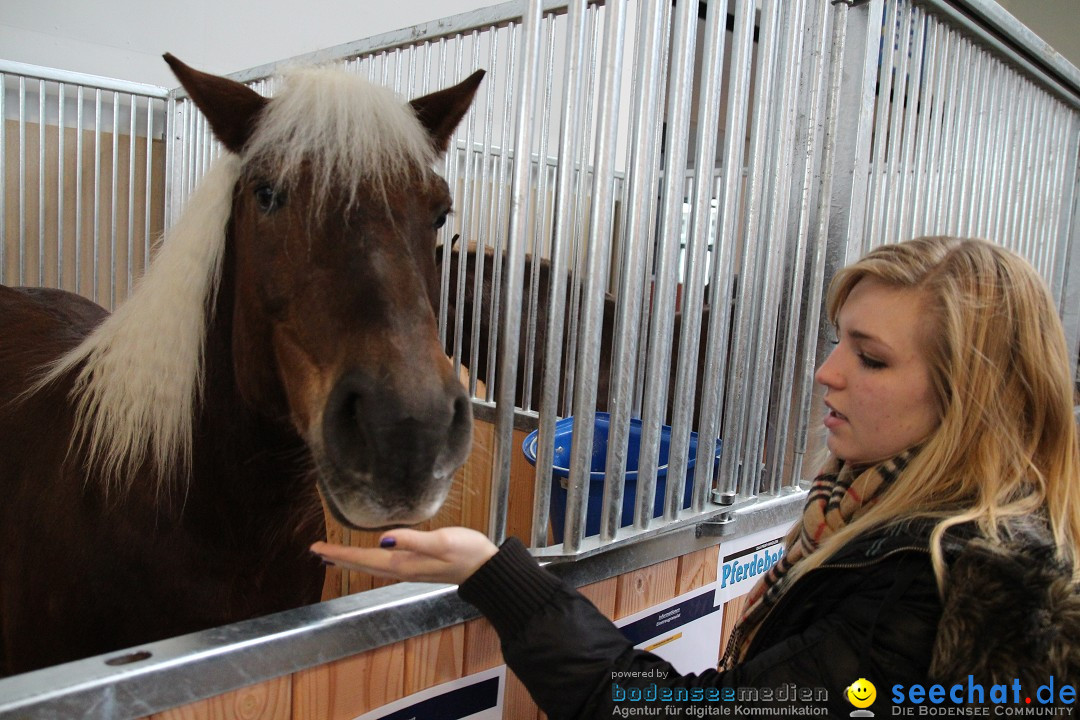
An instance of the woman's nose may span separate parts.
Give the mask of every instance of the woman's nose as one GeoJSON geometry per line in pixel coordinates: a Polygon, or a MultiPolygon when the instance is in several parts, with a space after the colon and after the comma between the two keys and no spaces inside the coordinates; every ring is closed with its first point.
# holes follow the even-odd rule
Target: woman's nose
{"type": "Polygon", "coordinates": [[[843,377],[839,367],[839,362],[837,358],[837,350],[840,348],[834,348],[817,370],[815,374],[815,381],[818,383],[831,389],[836,389],[842,386],[843,381],[843,377]]]}

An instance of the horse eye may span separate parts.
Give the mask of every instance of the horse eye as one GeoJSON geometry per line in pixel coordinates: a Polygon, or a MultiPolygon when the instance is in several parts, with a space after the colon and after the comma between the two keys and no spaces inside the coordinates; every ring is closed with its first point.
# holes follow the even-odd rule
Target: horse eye
{"type": "Polygon", "coordinates": [[[450,211],[444,211],[435,221],[432,226],[436,229],[440,229],[444,226],[448,218],[450,211]]]}
{"type": "Polygon", "coordinates": [[[268,213],[278,209],[284,204],[284,193],[278,191],[269,184],[262,184],[255,189],[255,195],[259,208],[264,212],[268,213]]]}

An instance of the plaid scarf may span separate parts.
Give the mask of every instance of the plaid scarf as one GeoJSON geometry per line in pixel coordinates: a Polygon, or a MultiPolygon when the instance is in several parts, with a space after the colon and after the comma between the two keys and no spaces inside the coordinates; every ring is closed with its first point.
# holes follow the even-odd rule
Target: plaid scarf
{"type": "Polygon", "coordinates": [[[748,594],[745,608],[732,634],[720,664],[721,669],[729,667],[742,658],[762,621],[791,583],[790,571],[799,561],[813,553],[822,542],[862,515],[875,504],[917,453],[919,448],[912,448],[874,466],[851,467],[834,458],[812,482],[797,536],[789,539],[785,553],[758,581],[748,594]]]}

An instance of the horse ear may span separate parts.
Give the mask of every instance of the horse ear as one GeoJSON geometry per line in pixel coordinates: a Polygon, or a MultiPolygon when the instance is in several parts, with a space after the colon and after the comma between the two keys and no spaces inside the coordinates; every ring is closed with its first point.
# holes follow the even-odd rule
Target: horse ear
{"type": "Polygon", "coordinates": [[[451,135],[467,111],[485,74],[485,70],[478,70],[459,84],[413,100],[410,103],[420,121],[428,131],[434,148],[440,154],[447,150],[451,135]]]}
{"type": "Polygon", "coordinates": [[[195,70],[168,53],[163,57],[193,101],[206,117],[216,137],[231,151],[240,152],[250,136],[259,114],[268,100],[242,84],[229,79],[195,70]]]}

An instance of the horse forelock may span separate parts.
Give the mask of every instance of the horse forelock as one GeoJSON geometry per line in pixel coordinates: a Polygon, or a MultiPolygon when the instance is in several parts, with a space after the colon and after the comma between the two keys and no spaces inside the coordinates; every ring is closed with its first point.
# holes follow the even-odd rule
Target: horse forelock
{"type": "Polygon", "coordinates": [[[335,192],[345,192],[347,204],[354,204],[359,186],[365,184],[381,192],[394,185],[409,182],[419,169],[431,166],[436,159],[429,136],[410,106],[389,89],[371,84],[362,77],[335,68],[307,68],[294,70],[285,75],[282,88],[267,105],[244,149],[245,165],[256,166],[278,185],[287,185],[305,163],[315,184],[312,193],[318,204],[335,192]]]}
{"type": "Polygon", "coordinates": [[[127,492],[145,462],[149,462],[157,479],[156,495],[162,500],[177,481],[186,480],[190,471],[193,421],[202,386],[204,349],[209,308],[216,295],[232,201],[232,190],[240,174],[240,159],[227,152],[211,165],[174,227],[166,234],[156,257],[132,294],[79,345],[58,359],[45,373],[39,387],[73,372],[72,398],[76,421],[72,450],[81,444],[90,474],[102,483],[106,492],[127,492]]]}

